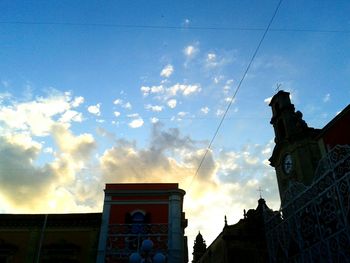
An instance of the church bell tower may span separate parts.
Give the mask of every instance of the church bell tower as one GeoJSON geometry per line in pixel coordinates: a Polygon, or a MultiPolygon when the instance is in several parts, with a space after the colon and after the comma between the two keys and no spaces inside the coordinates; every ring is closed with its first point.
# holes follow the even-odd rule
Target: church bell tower
{"type": "Polygon", "coordinates": [[[319,132],[319,129],[310,128],[302,118],[302,113],[296,110],[290,99],[289,93],[281,90],[273,96],[269,105],[272,109],[272,117],[270,122],[273,126],[275,135],[275,146],[270,160],[270,165],[275,168],[276,172],[282,206],[285,201],[285,196],[288,189],[293,185],[298,185],[307,186],[312,183],[317,165],[321,157],[320,151],[316,137],[319,132]]]}

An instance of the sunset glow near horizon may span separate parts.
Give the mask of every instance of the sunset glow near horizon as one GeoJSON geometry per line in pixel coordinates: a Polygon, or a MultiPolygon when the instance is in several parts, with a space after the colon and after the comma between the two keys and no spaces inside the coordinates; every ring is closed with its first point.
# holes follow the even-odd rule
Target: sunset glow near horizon
{"type": "Polygon", "coordinates": [[[188,248],[191,255],[194,236],[200,231],[209,245],[223,228],[225,214],[232,225],[243,217],[243,209],[256,208],[260,188],[269,208],[279,209],[279,197],[275,173],[268,161],[274,146],[273,128],[270,124],[271,112],[268,101],[277,91],[277,87],[291,93],[291,100],[310,127],[321,128],[349,103],[350,93],[350,3],[346,1],[283,1],[260,49],[237,94],[197,176],[194,175],[209,144],[279,1],[256,1],[107,1],[103,4],[99,1],[2,1],[0,19],[0,189],[1,213],[62,213],[102,211],[103,190],[106,183],[141,182],[176,182],[186,191],[184,207],[189,223],[185,233],[189,236],[188,248]]]}

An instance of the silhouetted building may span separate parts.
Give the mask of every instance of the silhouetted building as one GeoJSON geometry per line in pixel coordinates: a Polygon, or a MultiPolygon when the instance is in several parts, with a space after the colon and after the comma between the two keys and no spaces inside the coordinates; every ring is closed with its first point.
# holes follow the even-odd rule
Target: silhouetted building
{"type": "Polygon", "coordinates": [[[237,224],[230,226],[225,225],[223,230],[196,262],[202,263],[211,262],[219,263],[224,262],[338,262],[350,262],[350,104],[322,129],[310,128],[303,119],[301,111],[295,111],[295,107],[291,102],[288,92],[280,91],[271,99],[272,116],[271,121],[275,134],[275,146],[270,160],[271,166],[275,167],[281,202],[281,208],[279,212],[272,212],[266,205],[264,200],[260,199],[257,209],[248,211],[237,224]]]}
{"type": "Polygon", "coordinates": [[[188,224],[183,211],[183,199],[185,192],[178,188],[178,184],[106,184],[103,213],[51,214],[0,214],[0,263],[6,262],[17,263],[29,262],[54,263],[70,263],[109,262],[118,263],[129,262],[129,257],[133,252],[140,251],[142,240],[149,239],[153,241],[153,250],[148,254],[151,256],[157,253],[162,253],[162,257],[167,258],[167,263],[188,263],[187,239],[184,235],[184,230],[188,224]]]}
{"type": "Polygon", "coordinates": [[[278,217],[266,218],[266,227],[270,262],[350,262],[350,151],[350,104],[322,129],[315,129],[308,127],[299,111],[295,112],[294,106],[290,100],[288,92],[280,91],[272,99],[270,104],[273,115],[271,120],[275,133],[275,146],[270,161],[276,171],[281,201],[281,210],[283,221],[278,217]]]}
{"type": "Polygon", "coordinates": [[[207,247],[205,241],[202,236],[200,232],[199,232],[194,242],[193,251],[193,258],[192,262],[194,263],[198,262],[198,261],[202,256],[205,252],[207,247]]]}
{"type": "Polygon", "coordinates": [[[96,262],[97,247],[101,221],[101,213],[82,213],[80,214],[51,214],[47,215],[39,214],[0,214],[0,262],[22,263],[24,262],[61,263],[96,262]]]}
{"type": "Polygon", "coordinates": [[[225,219],[225,225],[222,231],[212,243],[211,243],[202,256],[194,262],[203,263],[230,263],[234,262],[261,263],[268,262],[267,243],[265,234],[264,217],[272,217],[280,213],[271,210],[266,204],[264,199],[260,198],[258,201],[258,205],[256,209],[251,209],[246,213],[244,210],[244,218],[234,225],[227,225],[225,219]]]}

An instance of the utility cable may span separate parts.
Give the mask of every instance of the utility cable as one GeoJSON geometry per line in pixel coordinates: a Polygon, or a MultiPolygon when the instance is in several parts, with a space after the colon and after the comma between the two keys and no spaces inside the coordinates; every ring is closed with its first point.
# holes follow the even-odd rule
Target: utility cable
{"type": "Polygon", "coordinates": [[[224,113],[214,134],[205,152],[193,177],[192,178],[188,188],[189,190],[194,180],[198,174],[200,169],[201,168],[206,157],[211,148],[212,145],[220,129],[231,106],[233,101],[234,101],[237,94],[254,60],[265,38],[276,15],[283,0],[280,0],[264,32],[249,62],[239,83],[224,113]]]}
{"type": "MultiPolygon", "coordinates": [[[[233,31],[266,31],[266,29],[258,27],[233,27],[211,26],[177,26],[155,25],[124,24],[104,23],[90,23],[68,22],[60,22],[38,21],[37,22],[31,21],[0,21],[0,24],[7,25],[23,25],[64,26],[90,27],[120,28],[131,29],[169,30],[200,30],[233,31]]],[[[350,33],[350,30],[344,29],[323,29],[301,28],[270,28],[269,31],[278,32],[294,32],[317,33],[350,33]]]]}

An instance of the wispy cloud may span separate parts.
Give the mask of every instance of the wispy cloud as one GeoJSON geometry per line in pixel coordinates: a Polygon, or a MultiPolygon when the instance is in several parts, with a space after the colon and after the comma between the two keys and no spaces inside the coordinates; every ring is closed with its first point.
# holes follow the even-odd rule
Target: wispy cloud
{"type": "Polygon", "coordinates": [[[325,102],[325,103],[330,101],[331,97],[331,96],[328,92],[323,98],[323,102],[325,102]]]}
{"type": "Polygon", "coordinates": [[[204,114],[208,114],[210,110],[207,106],[205,107],[203,107],[199,110],[204,114]]]}
{"type": "Polygon", "coordinates": [[[163,110],[163,106],[155,105],[147,104],[146,106],[145,104],[145,109],[148,110],[155,112],[161,112],[163,110]]]}
{"type": "Polygon", "coordinates": [[[169,64],[165,66],[162,70],[160,74],[160,76],[167,78],[169,78],[172,74],[174,71],[174,67],[170,64],[169,64]]]}
{"type": "Polygon", "coordinates": [[[132,109],[132,106],[130,102],[125,102],[121,99],[115,99],[113,103],[113,104],[121,107],[125,109],[129,109],[128,110],[132,109]]]}

